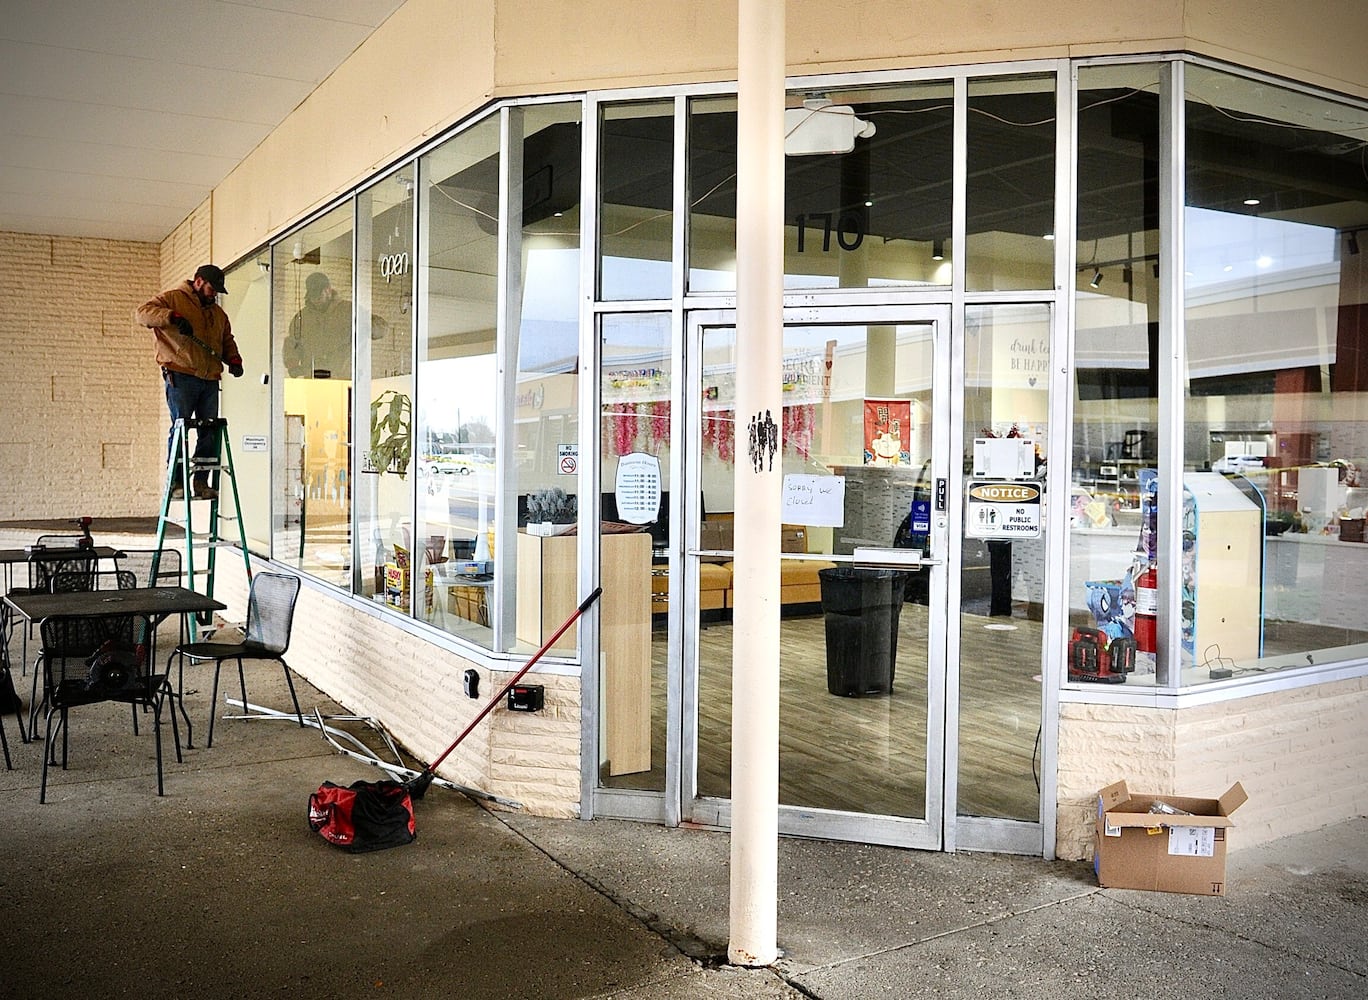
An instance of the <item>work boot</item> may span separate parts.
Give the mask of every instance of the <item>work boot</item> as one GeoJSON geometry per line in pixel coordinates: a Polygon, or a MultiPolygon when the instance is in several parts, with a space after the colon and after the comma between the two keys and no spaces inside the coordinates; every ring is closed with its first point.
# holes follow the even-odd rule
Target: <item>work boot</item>
{"type": "Polygon", "coordinates": [[[178,483],[171,487],[170,494],[170,499],[175,500],[180,500],[184,498],[184,486],[178,483]]]}
{"type": "Polygon", "coordinates": [[[194,481],[192,485],[194,498],[202,500],[214,500],[218,498],[219,494],[217,490],[212,487],[205,481],[194,481]]]}

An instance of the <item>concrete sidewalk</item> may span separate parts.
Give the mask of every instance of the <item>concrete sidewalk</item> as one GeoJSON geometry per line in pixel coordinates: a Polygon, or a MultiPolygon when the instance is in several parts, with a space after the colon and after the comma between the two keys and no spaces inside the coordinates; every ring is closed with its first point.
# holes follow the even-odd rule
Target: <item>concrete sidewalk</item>
{"type": "MultiPolygon", "coordinates": [[[[157,798],[149,719],[132,735],[127,709],[108,705],[73,716],[70,770],[51,773],[48,805],[38,805],[40,744],[19,745],[12,714],[5,721],[16,769],[0,773],[5,864],[0,870],[0,994],[18,997],[240,998],[244,997],[687,998],[876,997],[1151,998],[1347,998],[1368,996],[1368,821],[1361,820],[1255,849],[1232,854],[1226,899],[1098,889],[1089,865],[992,855],[942,855],[818,841],[780,841],[779,932],[782,960],[769,970],[726,967],[729,841],[723,833],[604,821],[557,821],[488,809],[439,786],[416,804],[419,839],[409,847],[356,856],[329,847],[305,826],[306,798],[323,781],[374,780],[381,772],[335,754],[317,731],[278,721],[220,721],[212,750],[198,746],[178,765],[167,735],[166,797],[157,798]]],[[[289,702],[278,668],[248,664],[251,700],[281,708],[289,702]]],[[[203,691],[187,699],[202,743],[208,709],[203,691]]],[[[339,709],[304,683],[300,701],[328,713],[339,709]]]]}

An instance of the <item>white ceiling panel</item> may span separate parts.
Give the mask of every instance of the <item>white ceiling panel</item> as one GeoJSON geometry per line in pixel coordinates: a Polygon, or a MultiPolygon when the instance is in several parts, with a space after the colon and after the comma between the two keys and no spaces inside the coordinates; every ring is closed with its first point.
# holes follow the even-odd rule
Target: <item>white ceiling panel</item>
{"type": "Polygon", "coordinates": [[[160,241],[210,194],[213,188],[385,20],[404,0],[141,0],[114,4],[106,0],[6,0],[0,20],[0,230],[160,241]]]}

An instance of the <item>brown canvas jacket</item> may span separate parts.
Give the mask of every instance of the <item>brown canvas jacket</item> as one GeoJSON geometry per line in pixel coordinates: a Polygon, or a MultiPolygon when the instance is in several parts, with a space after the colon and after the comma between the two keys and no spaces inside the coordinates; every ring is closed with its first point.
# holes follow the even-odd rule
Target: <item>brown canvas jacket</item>
{"type": "Polygon", "coordinates": [[[212,356],[199,344],[181,334],[170,318],[174,311],[189,320],[195,337],[218,353],[227,362],[241,361],[227,315],[216,303],[202,306],[191,281],[187,280],[174,288],[164,291],[138,308],[135,315],[138,323],[153,330],[156,362],[162,368],[211,380],[221,379],[223,364],[212,356]]]}

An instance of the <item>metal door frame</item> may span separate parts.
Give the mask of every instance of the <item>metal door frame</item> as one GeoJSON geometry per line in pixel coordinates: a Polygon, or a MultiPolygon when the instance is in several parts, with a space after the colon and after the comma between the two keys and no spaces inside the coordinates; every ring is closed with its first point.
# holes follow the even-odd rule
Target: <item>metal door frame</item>
{"type": "MultiPolygon", "coordinates": [[[[950,633],[950,608],[957,608],[960,513],[947,490],[946,510],[933,510],[929,592],[927,764],[924,818],[911,818],[780,805],[779,833],[939,851],[946,844],[947,804],[954,802],[953,775],[947,768],[957,758],[947,743],[946,721],[956,709],[946,702],[954,688],[948,682],[951,651],[959,646],[950,633]]],[[[730,800],[697,795],[698,641],[698,551],[699,511],[691,504],[679,524],[684,537],[679,615],[690,625],[671,632],[680,639],[670,650],[672,689],[680,691],[680,744],[668,748],[668,768],[677,770],[681,820],[708,826],[730,826],[730,800]]],[[[926,305],[801,307],[784,309],[784,326],[928,324],[932,327],[934,368],[932,391],[932,479],[954,484],[951,459],[960,436],[951,379],[952,309],[948,303],[926,305]]],[[[684,488],[674,492],[683,501],[699,495],[701,442],[698,406],[702,390],[700,360],[704,330],[736,326],[733,309],[688,313],[684,330],[686,367],[677,384],[684,390],[679,410],[684,432],[684,488]]]]}

